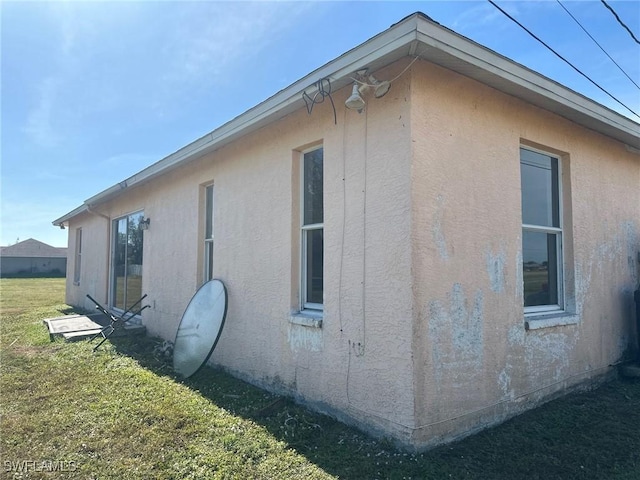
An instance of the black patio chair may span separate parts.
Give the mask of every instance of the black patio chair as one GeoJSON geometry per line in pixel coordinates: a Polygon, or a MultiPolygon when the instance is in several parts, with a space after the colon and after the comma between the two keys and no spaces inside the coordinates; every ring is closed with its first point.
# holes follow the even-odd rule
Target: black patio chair
{"type": "Polygon", "coordinates": [[[104,338],[93,348],[94,352],[112,335],[117,328],[119,328],[138,315],[145,309],[150,307],[150,305],[145,305],[134,311],[134,309],[138,307],[147,296],[147,294],[143,295],[139,300],[132,305],[124,312],[120,315],[115,315],[104,307],[101,304],[88,294],[85,296],[90,299],[96,306],[96,309],[105,315],[109,321],[109,324],[101,328],[99,332],[94,335],[87,341],[91,342],[100,335],[104,338]]]}

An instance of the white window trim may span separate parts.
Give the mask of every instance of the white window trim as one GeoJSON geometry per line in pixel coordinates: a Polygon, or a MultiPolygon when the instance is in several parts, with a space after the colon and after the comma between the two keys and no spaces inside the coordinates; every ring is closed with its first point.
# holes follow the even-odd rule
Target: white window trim
{"type": "MultiPolygon", "coordinates": [[[[558,266],[556,274],[556,278],[558,291],[558,304],[554,305],[545,305],[524,307],[524,312],[527,328],[534,329],[529,326],[536,321],[534,317],[565,313],[566,304],[565,293],[564,278],[565,264],[563,238],[564,233],[563,188],[563,177],[562,160],[559,156],[544,150],[537,149],[526,145],[520,145],[519,154],[521,149],[527,150],[547,156],[556,159],[558,171],[557,175],[558,189],[558,212],[560,228],[527,224],[522,223],[521,231],[534,231],[544,233],[552,233],[556,235],[556,259],[558,266]]],[[[541,325],[546,326],[550,326],[547,321],[543,321],[541,325]]],[[[518,164],[522,163],[521,157],[518,164]]],[[[524,285],[524,276],[522,279],[524,285]]]]}
{"type": "Polygon", "coordinates": [[[291,324],[298,325],[311,328],[322,328],[323,318],[323,311],[314,310],[304,310],[301,312],[295,312],[291,314],[290,321],[291,324]]]}
{"type": "MultiPolygon", "coordinates": [[[[305,198],[304,183],[304,155],[324,147],[320,144],[300,152],[300,179],[299,181],[300,195],[300,256],[301,266],[300,271],[301,275],[300,280],[300,287],[301,313],[308,312],[323,312],[325,306],[319,303],[307,302],[307,236],[306,232],[313,230],[324,229],[324,222],[320,223],[305,225],[304,220],[304,202],[305,198]]],[[[324,171],[324,152],[323,154],[323,173],[324,171]]],[[[324,180],[324,172],[323,174],[323,182],[324,180]]]]}
{"type": "Polygon", "coordinates": [[[562,311],[561,312],[555,311],[545,315],[541,314],[533,316],[534,315],[525,316],[525,330],[536,330],[546,328],[573,325],[580,324],[580,319],[578,315],[562,311]]]}

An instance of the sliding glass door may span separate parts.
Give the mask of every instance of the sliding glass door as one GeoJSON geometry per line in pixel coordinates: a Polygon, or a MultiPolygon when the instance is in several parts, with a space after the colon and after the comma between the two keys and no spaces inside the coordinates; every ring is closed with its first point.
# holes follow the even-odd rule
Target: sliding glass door
{"type": "Polygon", "coordinates": [[[143,231],[141,223],[144,216],[143,212],[136,213],[114,220],[113,225],[112,284],[111,305],[115,308],[126,310],[138,301],[142,295],[142,273],[143,251],[143,231]]]}

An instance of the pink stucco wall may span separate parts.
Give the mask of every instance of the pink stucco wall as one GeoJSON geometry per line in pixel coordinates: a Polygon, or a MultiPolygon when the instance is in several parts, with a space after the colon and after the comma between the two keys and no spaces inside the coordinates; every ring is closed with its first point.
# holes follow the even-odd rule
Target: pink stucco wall
{"type": "Polygon", "coordinates": [[[571,386],[606,374],[634,344],[632,318],[632,293],[638,281],[637,253],[640,249],[640,156],[627,150],[624,145],[464,77],[421,61],[412,71],[412,144],[414,148],[412,170],[412,233],[414,284],[414,338],[416,421],[413,443],[421,445],[441,442],[501,420],[571,386]],[[565,225],[564,238],[565,290],[571,325],[525,330],[522,287],[521,214],[519,146],[536,147],[562,157],[565,225]]]}
{"type": "MultiPolygon", "coordinates": [[[[344,420],[418,448],[450,439],[508,417],[564,388],[607,372],[631,343],[630,291],[638,279],[634,257],[640,237],[640,158],[620,144],[449,71],[418,61],[393,83],[391,91],[382,99],[367,98],[367,109],[361,114],[343,108],[351,88],[336,92],[337,126],[329,102],[317,105],[310,116],[303,109],[94,209],[112,219],[142,209],[152,223],[144,235],[143,289],[152,307],[144,311],[143,321],[151,334],[172,340],[184,309],[201,282],[203,255],[203,185],[215,183],[215,275],[226,283],[229,295],[228,321],[210,362],[254,383],[284,393],[344,420]],[[523,142],[563,155],[569,223],[566,239],[567,282],[575,307],[576,324],[526,331],[522,306],[519,147],[523,142]],[[324,148],[324,314],[321,328],[291,322],[299,301],[299,151],[321,143],[324,148]]],[[[67,284],[67,301],[82,306],[86,293],[106,301],[108,286],[109,222],[99,215],[87,213],[70,220],[69,272],[73,272],[74,230],[84,228],[83,276],[80,285],[67,284]]],[[[393,78],[409,64],[407,58],[377,73],[378,78],[393,78]]]]}

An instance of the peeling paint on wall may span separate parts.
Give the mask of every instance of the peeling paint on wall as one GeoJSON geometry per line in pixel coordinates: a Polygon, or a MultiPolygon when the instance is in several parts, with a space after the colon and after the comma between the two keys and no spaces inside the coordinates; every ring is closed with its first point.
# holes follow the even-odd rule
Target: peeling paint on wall
{"type": "MultiPolygon", "coordinates": [[[[520,304],[524,305],[524,293],[523,270],[523,262],[522,251],[523,250],[519,249],[516,255],[516,268],[515,291],[515,295],[520,304]]],[[[520,246],[522,240],[518,239],[520,246]]]]}
{"type": "Polygon", "coordinates": [[[579,334],[575,333],[554,332],[542,330],[536,331],[526,331],[522,325],[514,325],[507,331],[507,339],[509,350],[504,366],[496,378],[496,383],[502,393],[502,399],[515,399],[519,387],[513,385],[513,375],[519,371],[521,375],[526,372],[525,376],[529,384],[541,386],[566,379],[571,369],[571,358],[578,342],[579,334]]]}
{"type": "MultiPolygon", "coordinates": [[[[621,258],[622,252],[622,242],[620,236],[617,235],[609,240],[597,246],[595,254],[591,256],[591,261],[596,261],[598,269],[602,269],[606,264],[610,264],[621,258]]],[[[604,228],[607,232],[611,230],[605,221],[604,228]]]]}
{"type": "Polygon", "coordinates": [[[634,223],[628,221],[623,224],[623,230],[625,234],[627,257],[627,263],[634,285],[640,281],[639,275],[640,277],[639,267],[635,260],[640,254],[640,239],[634,223]]]}
{"type": "Polygon", "coordinates": [[[520,346],[524,345],[525,337],[526,333],[522,324],[517,324],[519,325],[514,325],[510,327],[507,336],[508,342],[510,346],[516,346],[520,345],[520,346]]]}
{"type": "MultiPolygon", "coordinates": [[[[497,383],[502,393],[502,399],[509,399],[511,400],[515,398],[515,392],[513,387],[512,389],[512,375],[514,368],[511,362],[507,359],[504,367],[497,376],[497,383]]],[[[507,341],[510,348],[511,352],[521,352],[518,347],[524,346],[526,335],[523,325],[520,324],[511,326],[507,333],[507,341]]],[[[519,353],[515,353],[511,356],[518,364],[521,359],[521,355],[519,353]]]]}
{"type": "Polygon", "coordinates": [[[575,268],[576,302],[576,312],[580,315],[583,311],[585,302],[588,297],[593,274],[595,269],[598,275],[605,271],[608,265],[618,262],[624,262],[629,271],[630,277],[634,286],[638,281],[638,271],[635,258],[639,249],[637,233],[634,224],[629,221],[620,225],[619,233],[608,241],[599,244],[585,262],[577,262],[575,268]]]}
{"type": "Polygon", "coordinates": [[[555,381],[559,381],[563,379],[568,375],[570,364],[570,355],[575,347],[578,335],[568,335],[564,333],[545,333],[538,335],[529,335],[526,340],[525,359],[526,370],[535,375],[539,373],[545,380],[550,378],[555,381]]]}
{"type": "Polygon", "coordinates": [[[429,329],[433,364],[436,366],[436,376],[440,379],[450,371],[458,371],[466,369],[475,370],[481,368],[483,361],[484,342],[483,338],[484,316],[484,295],[482,290],[477,290],[473,302],[473,306],[469,309],[468,302],[461,284],[455,283],[449,295],[448,310],[440,301],[434,300],[429,304],[429,329]]]}
{"type": "Polygon", "coordinates": [[[498,377],[498,383],[503,393],[503,399],[514,399],[514,391],[511,387],[511,372],[512,368],[510,364],[507,364],[500,373],[498,377]]]}
{"type": "MultiPolygon", "coordinates": [[[[512,325],[509,329],[507,335],[508,350],[505,363],[502,369],[496,373],[495,380],[503,399],[512,400],[518,396],[522,381],[526,380],[524,386],[528,390],[532,385],[542,387],[566,380],[571,375],[577,347],[580,343],[581,330],[575,329],[562,331],[552,330],[525,331],[522,325],[512,325]]],[[[638,235],[633,222],[626,222],[616,226],[604,225],[605,238],[592,247],[589,254],[580,258],[575,264],[575,307],[577,315],[582,316],[590,297],[594,294],[592,287],[596,286],[591,282],[600,282],[611,268],[626,270],[636,282],[638,275],[635,258],[638,248],[638,235]]],[[[493,275],[499,262],[494,253],[489,251],[486,255],[487,261],[487,269],[493,290],[494,280],[493,275]]],[[[622,353],[627,346],[629,336],[623,331],[615,340],[615,348],[622,353]]],[[[520,281],[522,273],[522,254],[520,250],[516,255],[517,277],[520,281]]],[[[516,296],[522,296],[522,284],[518,282],[516,286],[516,296]]],[[[600,323],[607,326],[611,321],[605,316],[601,316],[600,323]]],[[[534,393],[544,394],[543,388],[537,388],[534,393]]]]}
{"type": "Polygon", "coordinates": [[[487,251],[486,256],[486,263],[487,271],[490,281],[491,290],[497,293],[503,292],[505,288],[505,276],[504,272],[506,261],[506,256],[503,248],[495,256],[491,251],[487,251]]]}
{"type": "Polygon", "coordinates": [[[322,329],[290,324],[288,334],[288,341],[290,348],[294,353],[302,350],[318,352],[323,350],[323,342],[322,329]]]}
{"type": "Polygon", "coordinates": [[[583,312],[585,299],[587,298],[591,282],[592,268],[593,263],[589,261],[584,268],[581,263],[576,264],[575,271],[575,283],[576,293],[575,297],[576,313],[581,316],[583,312]]]}
{"type": "Polygon", "coordinates": [[[441,259],[446,260],[449,258],[446,242],[442,228],[443,215],[444,211],[444,199],[442,195],[438,195],[436,202],[436,210],[434,214],[432,232],[433,239],[437,247],[438,252],[441,259]]]}

